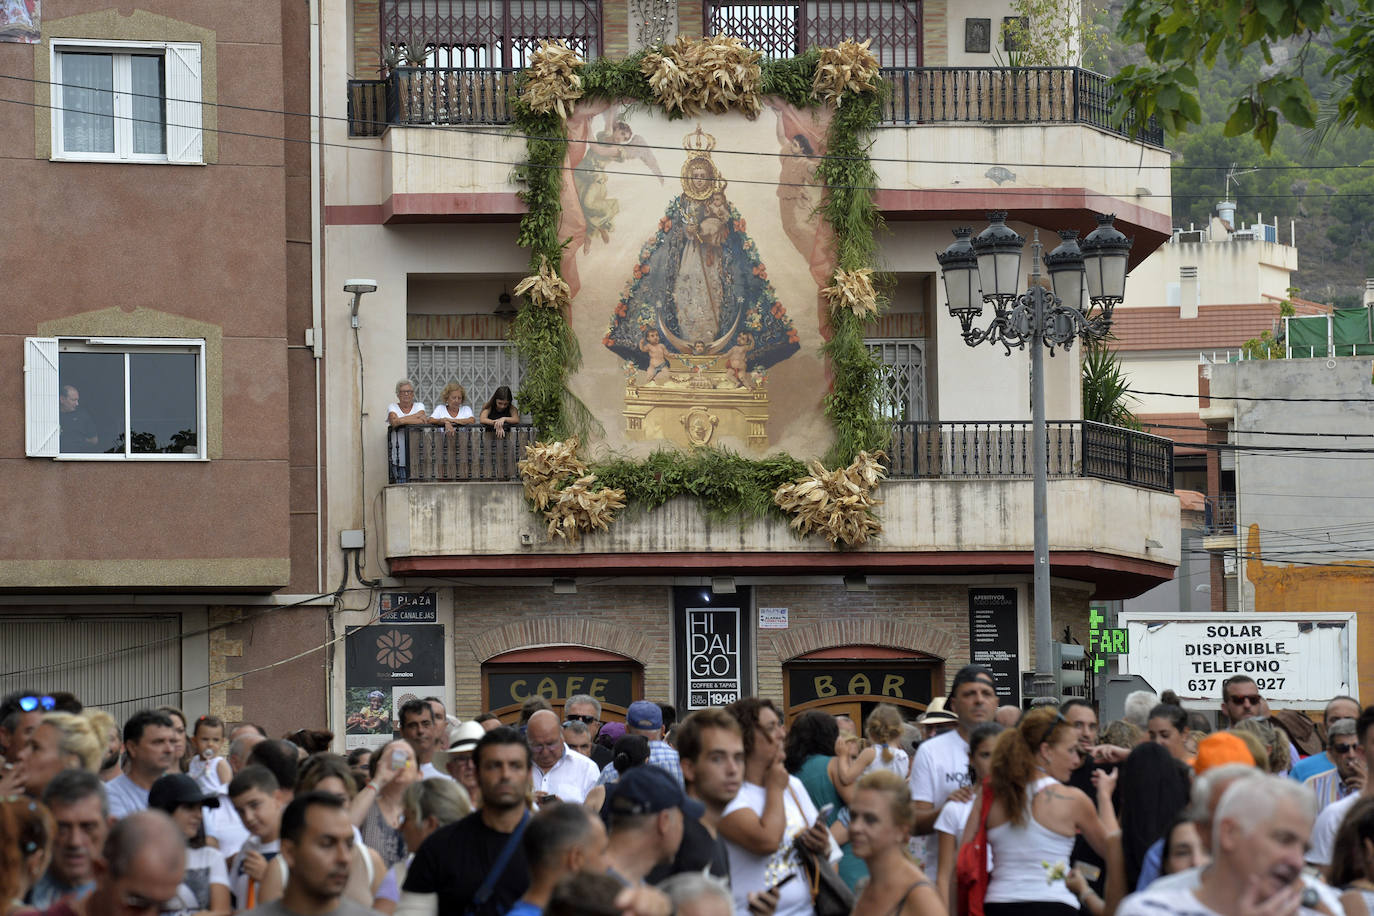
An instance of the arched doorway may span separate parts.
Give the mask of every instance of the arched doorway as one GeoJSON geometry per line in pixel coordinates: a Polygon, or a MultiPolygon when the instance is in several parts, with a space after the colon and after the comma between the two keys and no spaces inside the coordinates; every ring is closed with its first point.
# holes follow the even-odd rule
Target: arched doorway
{"type": "Polygon", "coordinates": [[[788,722],[809,709],[821,709],[836,715],[849,715],[860,729],[869,712],[880,702],[898,706],[906,720],[913,720],[923,713],[933,696],[943,695],[944,662],[941,658],[912,650],[863,645],[851,645],[818,650],[797,656],[783,665],[785,711],[788,722]]]}
{"type": "Polygon", "coordinates": [[[491,658],[482,665],[482,705],[508,724],[518,722],[522,704],[531,696],[543,696],[561,717],[567,697],[587,693],[602,702],[602,721],[623,721],[629,705],[643,696],[643,666],[631,658],[608,651],[580,646],[552,646],[510,651],[491,658]]]}

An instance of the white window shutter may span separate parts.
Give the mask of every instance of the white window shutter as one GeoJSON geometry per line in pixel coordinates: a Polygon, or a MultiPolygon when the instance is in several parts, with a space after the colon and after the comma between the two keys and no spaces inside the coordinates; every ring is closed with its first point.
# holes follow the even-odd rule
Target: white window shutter
{"type": "Polygon", "coordinates": [[[199,44],[168,44],[166,57],[167,118],[167,153],[169,161],[179,163],[203,163],[201,48],[199,44]]]}
{"type": "Polygon", "coordinates": [[[58,342],[57,338],[27,338],[24,365],[25,381],[26,454],[32,457],[53,457],[59,454],[60,436],[59,408],[58,342]]]}

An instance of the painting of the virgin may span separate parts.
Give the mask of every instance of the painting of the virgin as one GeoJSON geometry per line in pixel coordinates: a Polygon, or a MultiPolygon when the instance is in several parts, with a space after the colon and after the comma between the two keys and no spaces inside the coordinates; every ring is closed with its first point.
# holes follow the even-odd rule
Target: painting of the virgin
{"type": "MultiPolygon", "coordinates": [[[[772,286],[743,217],[726,194],[728,182],[711,156],[717,140],[699,126],[683,140],[685,155],[680,175],[682,192],[670,201],[654,235],[642,245],[602,344],[655,377],[669,354],[716,356],[728,353],[733,364],[766,369],[796,353],[800,346],[797,331],[772,286]]],[[[735,376],[744,385],[742,368],[735,376]]]]}

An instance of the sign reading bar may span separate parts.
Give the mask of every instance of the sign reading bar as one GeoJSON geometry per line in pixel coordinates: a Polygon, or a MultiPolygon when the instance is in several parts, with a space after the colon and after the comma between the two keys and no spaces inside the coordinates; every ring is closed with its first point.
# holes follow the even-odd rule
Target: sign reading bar
{"type": "Polygon", "coordinates": [[[1017,590],[1013,588],[969,588],[969,603],[970,656],[972,663],[985,666],[993,672],[999,704],[1020,706],[1019,627],[1017,608],[1017,590]]]}
{"type": "Polygon", "coordinates": [[[898,661],[881,663],[881,667],[870,664],[861,666],[839,665],[794,664],[787,668],[789,709],[817,700],[863,696],[876,700],[885,699],[903,700],[928,704],[932,697],[932,665],[919,666],[898,661]]]}
{"type": "Polygon", "coordinates": [[[686,625],[683,637],[687,647],[687,709],[696,709],[712,706],[723,706],[740,699],[742,686],[740,662],[740,608],[688,607],[686,611],[686,625]]]}
{"type": "Polygon", "coordinates": [[[540,696],[552,703],[564,701],[572,695],[587,694],[606,704],[627,708],[634,700],[634,676],[630,671],[579,672],[513,672],[491,671],[487,676],[489,704],[494,710],[521,703],[533,696],[540,696]]]}
{"type": "Polygon", "coordinates": [[[1289,614],[1257,613],[1200,614],[1165,617],[1144,612],[1118,615],[1127,632],[1128,652],[1118,658],[1123,674],[1141,675],[1155,690],[1173,689],[1183,698],[1213,703],[1219,701],[1224,680],[1236,674],[1251,676],[1265,700],[1305,708],[1321,708],[1333,696],[1352,693],[1357,686],[1356,613],[1311,613],[1289,614]]]}
{"type": "Polygon", "coordinates": [[[432,592],[419,593],[399,592],[382,592],[379,599],[379,608],[381,619],[388,622],[409,623],[437,623],[437,606],[436,595],[432,592]]]}

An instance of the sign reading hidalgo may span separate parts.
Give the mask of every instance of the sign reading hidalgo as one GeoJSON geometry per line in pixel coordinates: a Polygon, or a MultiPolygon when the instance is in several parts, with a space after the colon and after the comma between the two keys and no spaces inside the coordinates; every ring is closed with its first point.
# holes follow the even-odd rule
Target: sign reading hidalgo
{"type": "Polygon", "coordinates": [[[1122,673],[1142,676],[1157,692],[1173,688],[1182,698],[1216,703],[1220,700],[1223,681],[1240,673],[1253,678],[1262,696],[1273,703],[1321,709],[1332,696],[1351,693],[1357,686],[1356,613],[1275,614],[1271,613],[1215,613],[1167,617],[1152,613],[1136,612],[1119,614],[1119,622],[1128,632],[1129,652],[1119,657],[1122,673]]]}

